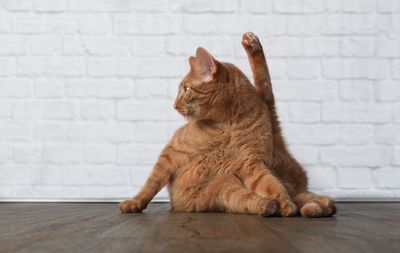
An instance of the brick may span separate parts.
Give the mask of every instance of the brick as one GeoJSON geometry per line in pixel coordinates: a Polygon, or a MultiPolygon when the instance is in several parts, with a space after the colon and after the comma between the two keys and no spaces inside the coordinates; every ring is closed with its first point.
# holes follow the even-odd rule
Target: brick
{"type": "Polygon", "coordinates": [[[27,11],[31,9],[32,5],[32,4],[31,0],[2,0],[0,3],[0,7],[10,11],[27,11]]]}
{"type": "Polygon", "coordinates": [[[310,37],[308,38],[304,38],[305,55],[308,56],[338,56],[339,54],[339,48],[340,48],[339,44],[339,39],[334,37],[310,37]]]}
{"type": "Polygon", "coordinates": [[[12,160],[13,154],[13,150],[7,145],[1,144],[0,147],[0,164],[4,164],[12,160]]]}
{"type": "Polygon", "coordinates": [[[272,12],[272,5],[273,1],[269,0],[249,0],[242,3],[246,6],[244,8],[250,13],[268,13],[272,12]]]}
{"type": "Polygon", "coordinates": [[[5,98],[26,98],[31,96],[31,94],[32,80],[24,78],[6,78],[4,79],[0,79],[0,97],[5,98]]]}
{"type": "Polygon", "coordinates": [[[66,101],[57,101],[53,102],[45,102],[43,108],[43,118],[46,119],[59,120],[63,120],[74,119],[76,114],[76,107],[74,102],[66,101]]]}
{"type": "Polygon", "coordinates": [[[384,146],[367,146],[345,146],[325,147],[321,147],[320,151],[322,164],[323,163],[330,165],[347,166],[364,166],[368,167],[381,166],[388,164],[391,159],[390,147],[384,146]]]}
{"type": "Polygon", "coordinates": [[[62,185],[62,170],[59,165],[45,165],[42,167],[41,174],[41,185],[50,186],[57,186],[62,185]]]}
{"type": "Polygon", "coordinates": [[[61,123],[35,123],[34,128],[34,136],[35,140],[43,142],[52,142],[65,141],[66,139],[66,130],[65,126],[61,123]]]}
{"type": "Polygon", "coordinates": [[[183,23],[184,31],[190,34],[206,34],[215,33],[217,30],[217,17],[214,15],[185,15],[183,21],[183,23]]]}
{"type": "Polygon", "coordinates": [[[298,161],[302,164],[307,165],[317,165],[319,162],[319,152],[318,147],[302,145],[291,145],[290,148],[290,152],[293,154],[297,161],[298,161]]]}
{"type": "Polygon", "coordinates": [[[0,141],[27,141],[31,140],[31,131],[30,126],[25,123],[16,122],[13,122],[9,123],[1,123],[0,126],[0,141]]]}
{"type": "Polygon", "coordinates": [[[375,129],[374,142],[378,144],[391,144],[400,143],[400,137],[398,134],[400,131],[400,125],[390,124],[380,124],[375,126],[375,129]]]}
{"type": "Polygon", "coordinates": [[[84,123],[74,122],[76,123],[72,123],[67,126],[67,133],[68,139],[73,140],[71,141],[88,142],[103,142],[106,138],[107,134],[106,130],[107,128],[105,124],[99,123],[84,123]]]}
{"type": "MultiPolygon", "coordinates": [[[[35,166],[17,165],[10,165],[9,164],[0,166],[0,173],[3,177],[0,177],[0,185],[10,185],[14,189],[15,187],[22,186],[27,189],[27,185],[33,185],[39,183],[39,172],[38,174],[39,169],[35,166]]],[[[21,196],[20,192],[18,192],[18,196],[21,196]]]]}
{"type": "Polygon", "coordinates": [[[342,103],[335,102],[331,103],[327,102],[323,104],[322,114],[324,122],[366,122],[383,123],[391,121],[391,113],[390,104],[384,103],[379,103],[373,104],[366,102],[340,102],[342,103]]]}
{"type": "Polygon", "coordinates": [[[0,32],[4,33],[11,32],[12,28],[12,23],[11,18],[2,14],[0,14],[0,32]]]}
{"type": "Polygon", "coordinates": [[[80,108],[81,118],[84,120],[113,120],[114,115],[115,111],[115,106],[113,101],[84,101],[80,103],[80,108]]]}
{"type": "Polygon", "coordinates": [[[135,93],[138,98],[148,98],[146,99],[158,97],[163,98],[168,98],[168,84],[169,83],[164,80],[160,79],[137,79],[135,83],[135,93]]]}
{"type": "Polygon", "coordinates": [[[20,16],[15,20],[14,27],[15,32],[21,34],[42,34],[46,33],[61,34],[75,34],[77,31],[77,27],[78,25],[77,20],[70,16],[66,16],[40,15],[25,15],[20,16]]]}
{"type": "Polygon", "coordinates": [[[377,53],[376,51],[377,56],[384,57],[389,57],[391,58],[400,57],[400,37],[393,37],[393,38],[381,36],[376,39],[377,40],[376,45],[377,43],[377,53]]]}
{"type": "Polygon", "coordinates": [[[43,114],[44,109],[43,108],[44,106],[42,102],[36,101],[20,101],[13,103],[12,110],[12,117],[17,120],[26,120],[39,119],[43,118],[43,114]]]}
{"type": "Polygon", "coordinates": [[[393,159],[393,163],[397,165],[400,165],[400,146],[395,146],[393,152],[394,156],[393,159]]]}
{"type": "Polygon", "coordinates": [[[89,144],[84,146],[83,152],[84,158],[86,162],[91,163],[98,164],[111,163],[115,162],[116,158],[116,149],[113,145],[105,144],[89,144]]]}
{"type": "Polygon", "coordinates": [[[127,101],[125,102],[118,102],[117,107],[117,119],[122,120],[173,120],[179,117],[178,113],[174,110],[172,104],[174,103],[171,101],[149,101],[145,102],[137,101],[127,101]]]}
{"type": "Polygon", "coordinates": [[[319,35],[321,27],[320,18],[320,16],[293,16],[295,15],[287,17],[287,21],[288,33],[290,35],[319,35]]]}
{"type": "Polygon", "coordinates": [[[81,145],[77,144],[44,144],[43,147],[43,161],[44,163],[55,164],[78,163],[82,161],[82,149],[81,145]]]}
{"type": "Polygon", "coordinates": [[[309,122],[307,123],[315,122],[319,122],[321,119],[321,105],[318,103],[290,103],[289,106],[289,113],[290,121],[293,122],[309,122]]]}
{"type": "Polygon", "coordinates": [[[302,1],[290,0],[277,0],[273,2],[273,8],[275,12],[280,13],[301,13],[303,10],[303,6],[302,1]]]}
{"type": "Polygon", "coordinates": [[[397,103],[393,105],[393,117],[395,122],[400,122],[400,103],[397,103]]]}
{"type": "Polygon", "coordinates": [[[63,79],[55,78],[40,78],[34,80],[34,94],[36,98],[62,98],[65,94],[64,88],[65,84],[63,79]]]}
{"type": "Polygon", "coordinates": [[[95,36],[89,36],[80,38],[74,37],[64,37],[64,54],[68,55],[72,55],[76,56],[83,55],[108,56],[126,56],[130,54],[131,39],[125,37],[121,37],[95,36]]]}
{"type": "Polygon", "coordinates": [[[62,51],[62,38],[59,36],[32,36],[31,41],[31,51],[32,55],[45,55],[60,54],[62,51]]]}
{"type": "MultiPolygon", "coordinates": [[[[168,98],[168,83],[166,80],[160,79],[137,79],[135,82],[135,93],[138,98],[148,98],[146,99],[157,97],[164,98],[168,98]]],[[[175,85],[178,86],[178,84],[175,85]]]]}
{"type": "MultiPolygon", "coordinates": [[[[25,55],[29,53],[30,49],[30,40],[28,36],[12,35],[0,35],[0,55],[4,55],[8,56],[15,55],[25,55]]],[[[1,23],[0,25],[0,32],[1,30],[1,23]]]]}
{"type": "Polygon", "coordinates": [[[138,56],[157,56],[163,54],[165,50],[165,41],[163,37],[159,36],[134,36],[132,40],[132,51],[133,55],[138,56]]]}
{"type": "Polygon", "coordinates": [[[374,182],[376,187],[381,188],[385,188],[389,189],[396,188],[400,188],[400,169],[395,167],[384,167],[382,168],[378,168],[373,170],[373,176],[374,182]]]}
{"type": "Polygon", "coordinates": [[[400,86],[398,82],[390,81],[381,81],[376,85],[377,87],[377,91],[376,96],[379,101],[399,101],[400,99],[400,86]]]}
{"type": "Polygon", "coordinates": [[[168,140],[167,129],[168,125],[164,122],[138,122],[136,126],[135,137],[136,142],[143,143],[156,143],[163,144],[168,140]]]}
{"type": "Polygon", "coordinates": [[[339,86],[339,94],[341,99],[345,101],[355,101],[359,100],[361,101],[365,101],[369,100],[372,96],[372,88],[374,84],[370,81],[366,80],[353,80],[349,81],[340,81],[339,86]]]}
{"type": "Polygon", "coordinates": [[[168,7],[169,1],[161,0],[136,0],[134,6],[135,6],[135,10],[139,12],[164,12],[168,11],[168,7]]]}
{"type": "Polygon", "coordinates": [[[349,1],[344,1],[344,11],[346,12],[363,13],[367,13],[375,11],[376,7],[376,3],[375,0],[353,0],[349,1]]]}
{"type": "Polygon", "coordinates": [[[69,9],[75,11],[101,12],[129,12],[133,10],[134,1],[128,0],[87,0],[83,2],[79,0],[70,0],[69,3],[69,9]]]}
{"type": "MultiPolygon", "coordinates": [[[[231,39],[226,38],[214,37],[210,36],[206,38],[203,36],[187,36],[183,37],[179,36],[168,36],[166,39],[166,52],[175,55],[184,55],[186,56],[191,55],[195,55],[197,47],[201,46],[210,52],[213,56],[217,56],[232,55],[234,52],[234,48],[231,39]]],[[[189,66],[186,57],[185,61],[186,65],[184,66],[189,66]]]]}
{"type": "Polygon", "coordinates": [[[213,1],[206,4],[204,4],[204,2],[200,0],[191,0],[189,1],[184,1],[182,4],[182,10],[185,12],[196,13],[211,12],[222,13],[226,13],[235,12],[238,8],[238,2],[236,1],[224,0],[213,1]]]}
{"type": "Polygon", "coordinates": [[[267,53],[267,55],[269,55],[272,57],[293,57],[302,55],[304,52],[304,45],[303,41],[299,38],[293,37],[275,37],[277,38],[272,38],[268,40],[268,47],[264,49],[267,53]]]}
{"type": "Polygon", "coordinates": [[[387,62],[381,59],[380,60],[376,59],[341,59],[328,59],[322,60],[323,75],[327,78],[339,79],[352,78],[365,78],[375,80],[384,79],[388,74],[388,69],[387,62]]]}
{"type": "Polygon", "coordinates": [[[278,16],[264,16],[256,15],[248,17],[247,15],[238,15],[223,15],[217,16],[217,29],[218,33],[227,34],[232,34],[240,36],[243,34],[243,31],[252,31],[257,34],[261,35],[282,35],[286,34],[287,28],[287,23],[285,18],[278,16]]]}
{"type": "Polygon", "coordinates": [[[86,34],[93,35],[101,35],[108,34],[112,32],[112,20],[110,15],[108,14],[101,14],[87,13],[83,15],[78,19],[78,33],[86,35],[86,34]]]}
{"type": "Polygon", "coordinates": [[[12,103],[9,101],[0,101],[0,118],[2,119],[9,118],[11,117],[11,113],[12,103]]]}
{"type": "Polygon", "coordinates": [[[129,15],[121,14],[115,16],[114,25],[116,35],[117,34],[123,34],[156,35],[176,34],[182,31],[182,17],[175,15],[129,15]]]}
{"type": "Polygon", "coordinates": [[[34,57],[28,56],[18,58],[17,63],[17,74],[21,76],[48,76],[53,77],[57,76],[70,77],[78,77],[84,75],[85,69],[85,63],[83,58],[71,57],[34,57]]]}
{"type": "Polygon", "coordinates": [[[0,72],[0,76],[10,76],[15,75],[16,71],[16,62],[15,58],[9,57],[1,57],[0,60],[0,67],[1,65],[0,72]]]}
{"type": "Polygon", "coordinates": [[[119,122],[108,125],[106,131],[106,137],[108,141],[115,143],[131,142],[135,140],[135,138],[136,128],[134,123],[124,123],[119,122]]]}
{"type": "Polygon", "coordinates": [[[377,1],[377,11],[381,13],[394,13],[399,11],[400,9],[400,5],[398,1],[396,0],[385,0],[381,1],[377,1]]]}
{"type": "Polygon", "coordinates": [[[118,150],[118,164],[125,164],[146,165],[153,165],[155,164],[163,146],[158,144],[120,144],[118,150]]]}
{"type": "MultiPolygon", "coordinates": [[[[104,186],[124,185],[128,183],[129,177],[129,169],[121,167],[117,167],[109,165],[97,165],[79,165],[64,167],[62,173],[63,183],[64,185],[79,186],[86,189],[88,185],[96,186],[95,190],[99,191],[101,189],[108,189],[104,186]]],[[[93,193],[87,196],[90,198],[94,196],[100,198],[99,194],[93,195],[93,193]]],[[[100,196],[104,197],[104,194],[100,196]]]]}
{"type": "Polygon", "coordinates": [[[184,74],[185,66],[188,70],[187,64],[184,64],[184,60],[181,58],[172,57],[166,58],[153,58],[148,57],[144,58],[122,58],[118,60],[118,75],[122,77],[146,77],[150,76],[154,78],[159,77],[182,77],[184,74]]]}
{"type": "Polygon", "coordinates": [[[341,126],[340,127],[340,143],[349,145],[362,144],[369,144],[374,137],[374,130],[372,125],[362,124],[364,125],[358,124],[345,124],[341,126]]]}
{"type": "Polygon", "coordinates": [[[289,144],[323,144],[321,145],[330,144],[334,144],[338,142],[339,136],[339,131],[338,127],[334,125],[312,124],[300,125],[302,124],[290,124],[285,129],[285,136],[289,144]]]}
{"type": "Polygon", "coordinates": [[[392,63],[392,77],[395,79],[400,79],[400,60],[394,60],[392,63]]]}
{"type": "Polygon", "coordinates": [[[337,183],[338,187],[342,188],[363,189],[369,188],[369,187],[371,180],[371,174],[370,169],[366,168],[357,168],[352,167],[348,168],[338,168],[337,171],[338,174],[337,179],[337,183]]]}
{"type": "Polygon", "coordinates": [[[348,57],[369,57],[374,56],[375,50],[375,41],[373,37],[345,37],[340,40],[341,55],[348,57]]]}
{"type": "Polygon", "coordinates": [[[313,189],[327,189],[332,188],[336,186],[336,172],[334,168],[328,167],[307,167],[306,170],[309,181],[309,187],[313,189]]]}
{"type": "Polygon", "coordinates": [[[89,76],[98,77],[111,77],[116,75],[117,73],[117,63],[116,59],[112,58],[109,58],[99,57],[97,58],[92,58],[88,59],[87,64],[87,68],[88,74],[89,76]]]}
{"type": "Polygon", "coordinates": [[[320,76],[321,72],[320,62],[317,60],[288,60],[287,65],[288,72],[288,76],[289,78],[300,79],[311,79],[316,78],[320,76]]]}
{"type": "Polygon", "coordinates": [[[81,98],[84,97],[109,98],[125,98],[133,96],[134,92],[134,88],[133,84],[130,80],[122,79],[88,79],[77,79],[68,81],[66,85],[66,92],[68,96],[81,98]]]}
{"type": "Polygon", "coordinates": [[[42,155],[41,144],[24,144],[22,145],[17,145],[13,147],[13,160],[15,164],[36,164],[41,162],[42,155]]]}
{"type": "Polygon", "coordinates": [[[280,81],[278,82],[274,82],[274,90],[275,96],[281,100],[286,101],[331,101],[336,99],[337,95],[337,83],[330,81],[301,81],[297,80],[289,83],[286,80],[284,83],[280,81]]]}
{"type": "Polygon", "coordinates": [[[55,0],[57,1],[49,0],[34,0],[33,4],[33,8],[35,11],[46,12],[58,12],[63,11],[67,9],[68,1],[69,0],[55,0]]]}

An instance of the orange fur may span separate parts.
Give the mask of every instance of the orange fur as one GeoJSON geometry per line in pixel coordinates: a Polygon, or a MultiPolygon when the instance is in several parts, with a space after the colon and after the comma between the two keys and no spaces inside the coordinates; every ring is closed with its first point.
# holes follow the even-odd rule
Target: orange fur
{"type": "Polygon", "coordinates": [[[304,170],[288,151],[282,136],[277,115],[275,109],[271,83],[267,66],[261,45],[256,37],[250,33],[245,33],[242,43],[247,52],[255,81],[254,87],[240,70],[231,64],[218,62],[205,50],[201,48],[197,49],[196,57],[189,57],[190,71],[180,84],[177,98],[174,105],[175,109],[189,121],[177,131],[162,152],[143,188],[133,199],[121,203],[120,208],[122,212],[141,212],[161,188],[168,184],[173,211],[184,212],[220,211],[252,214],[292,216],[296,214],[299,207],[302,216],[309,217],[331,216],[335,210],[333,201],[326,197],[319,197],[307,191],[307,180],[304,170]]]}

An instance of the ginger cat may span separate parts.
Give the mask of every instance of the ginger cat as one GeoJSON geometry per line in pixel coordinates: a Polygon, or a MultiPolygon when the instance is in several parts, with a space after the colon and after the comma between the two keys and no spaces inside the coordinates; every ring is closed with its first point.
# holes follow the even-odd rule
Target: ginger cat
{"type": "Polygon", "coordinates": [[[143,188],[133,199],[122,202],[119,207],[123,213],[141,212],[158,192],[167,184],[170,194],[172,211],[181,212],[201,212],[212,211],[257,214],[265,216],[278,215],[286,217],[295,215],[299,211],[303,217],[324,217],[333,215],[336,211],[333,200],[327,197],[319,196],[307,191],[307,178],[303,169],[287,150],[278,121],[269,73],[262,47],[257,37],[251,33],[244,33],[242,44],[247,53],[253,74],[255,86],[253,86],[244,74],[232,64],[219,62],[202,48],[197,48],[196,57],[189,57],[190,71],[181,82],[174,108],[189,121],[179,128],[163,150],[143,188]]]}

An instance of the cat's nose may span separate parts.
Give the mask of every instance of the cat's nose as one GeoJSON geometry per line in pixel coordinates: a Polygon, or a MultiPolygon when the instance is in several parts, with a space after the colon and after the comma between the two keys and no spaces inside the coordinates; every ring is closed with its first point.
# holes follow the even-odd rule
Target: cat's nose
{"type": "Polygon", "coordinates": [[[174,103],[173,105],[174,109],[177,109],[178,107],[177,103],[174,103]]]}

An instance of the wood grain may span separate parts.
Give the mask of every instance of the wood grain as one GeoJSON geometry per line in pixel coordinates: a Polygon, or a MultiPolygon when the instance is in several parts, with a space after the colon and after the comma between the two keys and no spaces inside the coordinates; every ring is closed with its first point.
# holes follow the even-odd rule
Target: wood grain
{"type": "Polygon", "coordinates": [[[287,218],[264,218],[254,215],[248,215],[217,213],[170,213],[168,204],[152,204],[141,214],[120,214],[116,203],[0,203],[0,252],[175,252],[318,252],[400,252],[400,203],[338,203],[339,211],[335,217],[327,218],[308,219],[299,217],[287,218]]]}

